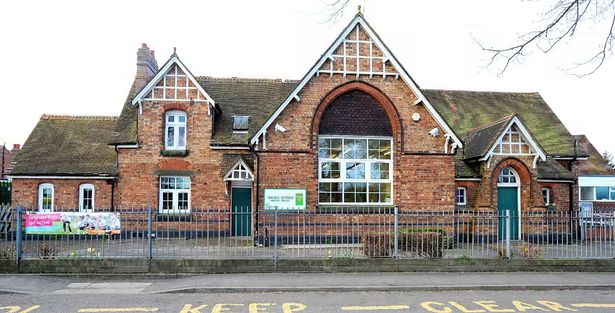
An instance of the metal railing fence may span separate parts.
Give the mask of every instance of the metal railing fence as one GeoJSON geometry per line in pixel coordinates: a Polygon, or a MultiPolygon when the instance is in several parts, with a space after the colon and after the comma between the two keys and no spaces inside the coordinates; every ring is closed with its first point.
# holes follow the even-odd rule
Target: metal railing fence
{"type": "Polygon", "coordinates": [[[518,219],[509,214],[499,215],[494,212],[459,211],[427,212],[408,211],[395,208],[323,208],[303,211],[279,210],[260,210],[253,212],[234,211],[228,208],[219,209],[193,210],[176,214],[162,214],[150,208],[126,209],[117,210],[121,223],[119,233],[93,234],[86,229],[71,230],[64,234],[33,234],[26,232],[25,221],[28,210],[0,205],[0,259],[117,258],[227,259],[232,258],[316,259],[335,258],[344,259],[365,258],[509,258],[546,259],[615,259],[615,213],[598,213],[586,216],[568,212],[523,212],[518,219]]]}

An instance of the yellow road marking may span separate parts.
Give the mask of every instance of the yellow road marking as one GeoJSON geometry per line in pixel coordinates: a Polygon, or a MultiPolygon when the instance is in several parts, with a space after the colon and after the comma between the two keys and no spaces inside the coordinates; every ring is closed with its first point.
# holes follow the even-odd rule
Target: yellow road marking
{"type": "Polygon", "coordinates": [[[585,303],[579,303],[575,304],[572,304],[570,305],[576,307],[581,308],[615,308],[615,303],[611,304],[603,304],[585,303]]]}
{"type": "Polygon", "coordinates": [[[93,313],[112,312],[155,312],[159,310],[159,308],[85,308],[83,309],[79,309],[78,312],[83,313],[93,313]]]}
{"type": "Polygon", "coordinates": [[[409,305],[392,305],[388,306],[347,306],[341,307],[341,310],[346,311],[369,311],[390,310],[396,310],[409,309],[409,305]]]}

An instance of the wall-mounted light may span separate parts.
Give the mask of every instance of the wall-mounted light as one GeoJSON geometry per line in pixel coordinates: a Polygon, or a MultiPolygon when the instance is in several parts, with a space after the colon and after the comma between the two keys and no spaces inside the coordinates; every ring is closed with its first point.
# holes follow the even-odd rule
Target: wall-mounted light
{"type": "Polygon", "coordinates": [[[412,116],[412,120],[415,122],[417,122],[421,119],[421,115],[418,113],[414,113],[412,116]]]}

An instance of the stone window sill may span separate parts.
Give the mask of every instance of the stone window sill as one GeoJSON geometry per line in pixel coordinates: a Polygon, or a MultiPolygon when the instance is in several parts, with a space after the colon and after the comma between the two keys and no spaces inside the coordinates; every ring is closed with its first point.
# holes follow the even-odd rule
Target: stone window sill
{"type": "Polygon", "coordinates": [[[168,157],[185,157],[189,155],[189,150],[161,150],[161,156],[168,157]]]}

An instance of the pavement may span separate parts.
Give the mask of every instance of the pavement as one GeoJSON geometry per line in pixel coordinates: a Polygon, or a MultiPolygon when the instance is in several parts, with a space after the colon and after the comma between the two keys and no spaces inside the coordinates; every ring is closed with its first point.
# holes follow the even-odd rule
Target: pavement
{"type": "Polygon", "coordinates": [[[188,293],[194,294],[219,293],[284,292],[353,292],[398,291],[402,292],[417,291],[462,291],[466,290],[499,291],[515,290],[520,291],[571,290],[615,290],[615,273],[563,273],[519,272],[517,273],[282,273],[189,275],[171,278],[142,276],[110,276],[106,277],[84,276],[4,275],[0,275],[0,293],[9,294],[155,294],[188,293]]]}

